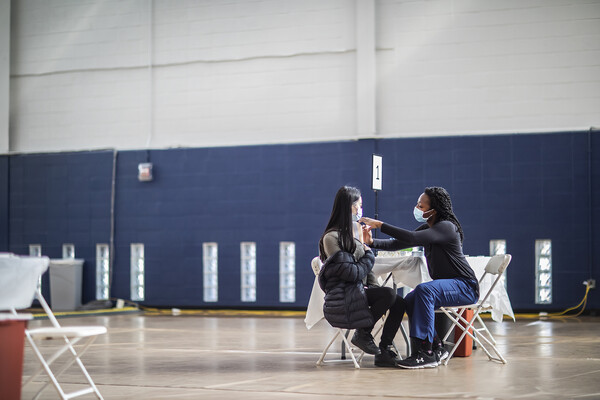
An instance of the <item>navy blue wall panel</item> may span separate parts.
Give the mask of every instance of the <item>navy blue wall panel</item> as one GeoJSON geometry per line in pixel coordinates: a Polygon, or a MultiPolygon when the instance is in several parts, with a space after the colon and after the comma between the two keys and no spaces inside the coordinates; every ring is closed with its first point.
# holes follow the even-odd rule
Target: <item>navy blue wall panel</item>
{"type": "MultiPolygon", "coordinates": [[[[403,227],[412,228],[418,226],[412,216],[412,209],[425,186],[443,186],[451,193],[455,211],[465,231],[464,252],[471,255],[485,255],[489,253],[489,241],[493,239],[507,239],[507,251],[514,256],[508,271],[508,290],[514,308],[521,309],[561,308],[577,304],[582,297],[585,289],[582,282],[591,276],[596,277],[597,270],[590,272],[588,250],[591,245],[596,253],[594,260],[599,260],[595,243],[599,240],[588,236],[588,224],[591,218],[594,229],[600,221],[598,209],[598,145],[594,144],[594,196],[596,209],[592,215],[588,201],[588,132],[564,133],[537,135],[503,135],[495,136],[381,140],[379,146],[384,157],[384,189],[380,194],[380,218],[403,227]],[[552,306],[535,305],[535,261],[534,244],[536,239],[551,239],[553,244],[553,262],[554,296],[552,306]]],[[[588,306],[598,308],[600,303],[597,291],[591,291],[588,306]]]]}
{"type": "MultiPolygon", "coordinates": [[[[456,214],[464,226],[466,255],[488,255],[490,239],[505,239],[513,260],[508,270],[508,289],[514,309],[559,309],[577,304],[584,292],[582,281],[598,273],[590,267],[590,245],[596,262],[600,259],[597,233],[588,234],[590,218],[595,230],[600,220],[600,142],[595,136],[582,131],[549,134],[369,140],[346,142],[215,148],[124,151],[117,154],[115,265],[112,297],[130,298],[130,243],[145,244],[146,278],[146,304],[162,306],[277,307],[306,307],[314,277],[309,262],[317,253],[317,242],[327,222],[336,190],[346,183],[362,188],[364,214],[371,217],[375,211],[375,196],[371,189],[371,154],[383,154],[383,190],[378,194],[379,218],[405,228],[417,227],[411,212],[425,186],[445,186],[452,196],[456,214]],[[534,240],[547,238],[553,241],[554,300],[551,306],[535,305],[534,240]],[[296,303],[279,303],[279,244],[282,240],[296,242],[296,303]],[[244,240],[257,243],[257,302],[244,304],[240,299],[240,245],[244,240]],[[219,243],[219,302],[204,304],[202,293],[202,242],[219,243]],[[148,161],[154,163],[154,181],[138,182],[137,164],[148,161]],[[591,208],[589,203],[590,171],[593,183],[591,208]]],[[[77,256],[86,259],[84,302],[94,298],[95,243],[109,243],[112,152],[93,152],[10,156],[10,250],[25,254],[29,243],[40,243],[49,257],[60,257],[62,243],[75,243],[77,256]]],[[[592,290],[587,306],[600,309],[598,293],[592,290]]]]}
{"type": "MultiPolygon", "coordinates": [[[[363,171],[364,179],[360,183],[361,165],[358,159],[362,145],[358,142],[340,143],[244,147],[121,152],[118,159],[117,206],[117,263],[121,265],[129,263],[129,243],[144,242],[146,250],[146,303],[162,305],[202,305],[202,242],[217,242],[219,246],[219,305],[236,306],[279,306],[279,241],[292,241],[296,243],[297,281],[298,288],[296,306],[307,304],[313,278],[310,261],[317,253],[317,241],[325,226],[335,192],[340,185],[348,183],[365,187],[371,171],[363,171]],[[240,244],[244,241],[257,242],[257,301],[252,305],[240,301],[240,244]],[[153,182],[137,182],[137,164],[150,160],[156,166],[153,182]]],[[[129,270],[121,267],[115,280],[114,295],[122,297],[129,297],[129,270]]]]}
{"type": "MultiPolygon", "coordinates": [[[[83,272],[83,301],[87,302],[95,298],[95,247],[97,243],[109,243],[110,233],[110,203],[112,160],[112,151],[94,152],[18,155],[10,156],[10,224],[9,245],[10,251],[19,254],[28,254],[28,244],[41,244],[43,254],[51,258],[61,258],[63,243],[74,243],[77,257],[85,260],[83,272]]],[[[43,289],[45,297],[49,294],[48,274],[43,276],[43,289]]]]}
{"type": "Polygon", "coordinates": [[[8,241],[9,223],[8,219],[9,211],[8,213],[9,187],[9,156],[0,156],[0,252],[4,252],[8,251],[8,241]]]}

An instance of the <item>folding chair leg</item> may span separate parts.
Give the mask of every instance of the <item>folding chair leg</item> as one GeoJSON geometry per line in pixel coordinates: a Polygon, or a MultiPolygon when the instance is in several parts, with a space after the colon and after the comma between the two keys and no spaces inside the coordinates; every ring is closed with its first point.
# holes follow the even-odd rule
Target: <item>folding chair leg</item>
{"type": "Polygon", "coordinates": [[[337,338],[341,333],[341,330],[338,329],[333,337],[323,351],[319,359],[316,364],[319,366],[323,364],[324,359],[328,350],[337,338]]]}
{"type": "MultiPolygon", "coordinates": [[[[455,326],[453,324],[448,330],[442,339],[442,342],[446,342],[448,339],[448,338],[453,331],[455,326]]],[[[448,317],[449,318],[451,318],[448,314],[444,311],[448,317]]]]}
{"type": "Polygon", "coordinates": [[[449,316],[455,323],[455,327],[460,327],[458,328],[462,329],[462,333],[458,340],[455,343],[449,354],[449,356],[444,361],[444,365],[447,365],[448,362],[450,358],[451,358],[458,347],[463,340],[466,335],[469,334],[475,340],[474,336],[468,331],[472,328],[472,323],[468,323],[466,327],[464,327],[458,323],[458,321],[453,319],[449,316]]]}
{"type": "MultiPolygon", "coordinates": [[[[30,376],[21,386],[25,386],[35,379],[44,369],[44,365],[47,363],[48,367],[58,358],[65,352],[68,350],[68,344],[65,344],[62,348],[54,353],[52,357],[47,360],[44,359],[44,362],[41,367],[36,370],[35,373],[30,376]]],[[[35,351],[39,358],[41,355],[33,339],[27,334],[27,338],[31,346],[35,351]]],[[[77,339],[73,342],[75,343],[80,340],[77,339]]],[[[72,362],[67,365],[67,366],[71,366],[72,362]]]]}
{"type": "Polygon", "coordinates": [[[90,393],[94,393],[98,399],[103,400],[103,398],[80,359],[80,357],[84,354],[95,339],[95,337],[90,337],[85,345],[80,350],[79,354],[74,350],[73,345],[77,343],[82,338],[77,338],[71,342],[68,338],[64,337],[65,345],[51,357],[46,361],[32,338],[28,334],[27,337],[32,347],[42,366],[42,368],[32,375],[23,385],[24,386],[31,382],[34,378],[38,376],[41,371],[45,371],[50,379],[38,391],[32,400],[38,399],[41,394],[48,385],[52,382],[60,397],[65,400],[81,396],[90,393]],[[58,377],[71,366],[75,361],[85,377],[89,387],[81,390],[70,393],[65,393],[60,385],[58,381],[58,377]],[[62,366],[60,370],[54,374],[49,366],[67,350],[71,353],[72,359],[62,366]]]}
{"type": "MultiPolygon", "coordinates": [[[[342,341],[341,346],[341,357],[339,357],[343,360],[346,360],[346,342],[348,341],[342,341]]],[[[350,332],[349,328],[343,335],[347,340],[348,337],[350,332]]],[[[351,350],[348,346],[348,351],[352,351],[351,350]]]]}
{"type": "MultiPolygon", "coordinates": [[[[89,338],[86,344],[80,350],[79,355],[73,347],[73,343],[69,343],[69,349],[74,359],[67,365],[71,366],[73,362],[76,362],[87,381],[90,386],[90,388],[67,394],[67,398],[72,398],[84,395],[84,394],[93,393],[101,400],[104,400],[80,358],[88,349],[95,340],[97,336],[94,336],[89,338]]],[[[66,370],[66,365],[57,375],[57,376],[66,370]]],[[[65,336],[65,341],[68,342],[70,341],[65,336]]]]}
{"type": "Polygon", "coordinates": [[[496,343],[496,341],[492,334],[488,329],[486,325],[481,318],[479,314],[477,314],[476,318],[482,328],[476,330],[479,332],[484,331],[487,335],[491,342],[495,345],[496,343]]]}
{"type": "MultiPolygon", "coordinates": [[[[44,389],[47,387],[48,383],[52,382],[59,395],[61,399],[65,399],[65,394],[51,370],[49,366],[46,362],[43,356],[31,338],[27,335],[28,340],[32,346],[34,353],[40,362],[42,366],[42,370],[44,370],[50,379],[36,394],[33,398],[33,400],[38,399],[44,389]]],[[[24,386],[32,380],[30,377],[23,385],[24,386]]],[[[38,375],[40,371],[35,374],[32,378],[38,375]]]]}
{"type": "Polygon", "coordinates": [[[496,347],[494,343],[483,334],[474,336],[469,332],[468,333],[484,351],[490,360],[497,361],[505,364],[508,362],[504,358],[500,352],[496,347]],[[489,345],[495,352],[497,357],[492,356],[492,355],[485,345],[479,339],[479,337],[489,345]]]}
{"type": "Polygon", "coordinates": [[[355,357],[355,356],[345,335],[342,335],[342,338],[347,347],[353,362],[356,369],[360,369],[360,366],[355,357]]]}
{"type": "Polygon", "coordinates": [[[74,392],[68,395],[68,398],[72,398],[80,396],[86,394],[90,393],[94,393],[98,399],[103,400],[103,398],[84,365],[81,361],[79,357],[76,357],[76,361],[87,380],[90,386],[90,388],[79,390],[81,391],[74,392]]]}
{"type": "Polygon", "coordinates": [[[506,364],[506,361],[495,347],[484,335],[480,335],[494,350],[498,357],[493,357],[489,351],[483,343],[479,340],[478,336],[473,335],[469,330],[473,327],[471,325],[464,329],[459,339],[453,348],[448,358],[444,361],[444,365],[446,365],[453,354],[458,345],[464,338],[467,334],[481,347],[491,361],[492,360],[499,361],[506,364]]]}
{"type": "MultiPolygon", "coordinates": [[[[403,325],[401,323],[400,328],[401,332],[405,341],[406,346],[407,350],[406,356],[407,358],[410,357],[411,353],[412,353],[411,344],[410,340],[405,329],[403,325]]],[[[396,349],[397,354],[400,354],[397,348],[396,349]]]]}
{"type": "Polygon", "coordinates": [[[476,330],[473,326],[474,321],[478,315],[478,311],[471,319],[471,321],[468,321],[462,316],[464,309],[459,314],[455,314],[457,318],[454,317],[443,308],[443,312],[453,321],[453,327],[459,327],[463,331],[458,340],[457,340],[448,357],[444,362],[446,366],[458,346],[467,334],[482,348],[490,360],[498,361],[506,364],[506,361],[491,341],[483,335],[474,336],[470,331],[470,329],[476,330]],[[479,339],[478,336],[479,336],[492,347],[497,356],[498,357],[493,357],[486,347],[479,339]],[[465,323],[466,327],[460,324],[459,321],[465,323]]]}
{"type": "MultiPolygon", "coordinates": [[[[349,342],[342,330],[338,328],[335,335],[333,337],[323,351],[319,359],[316,363],[319,367],[325,363],[324,359],[328,351],[331,346],[340,335],[344,343],[347,348],[353,362],[355,368],[360,369],[359,364],[352,350],[349,342]]],[[[332,360],[327,362],[333,362],[332,360]]],[[[342,361],[341,359],[337,362],[342,361]]]]}

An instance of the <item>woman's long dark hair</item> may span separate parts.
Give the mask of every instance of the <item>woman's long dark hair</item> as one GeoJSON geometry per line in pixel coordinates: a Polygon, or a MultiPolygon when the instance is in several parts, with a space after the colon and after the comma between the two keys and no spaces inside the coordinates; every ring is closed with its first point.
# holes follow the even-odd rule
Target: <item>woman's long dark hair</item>
{"type": "Polygon", "coordinates": [[[319,253],[321,261],[325,261],[327,257],[324,250],[323,239],[326,234],[332,231],[338,231],[338,244],[342,250],[350,253],[354,253],[356,246],[353,235],[352,216],[352,205],[361,198],[361,193],[359,189],[349,186],[343,186],[338,191],[335,197],[331,214],[329,221],[319,242],[319,253]]]}
{"type": "Polygon", "coordinates": [[[444,220],[452,222],[457,228],[462,242],[464,238],[463,231],[461,225],[453,211],[450,196],[444,188],[440,187],[427,187],[425,190],[425,194],[430,198],[430,207],[436,210],[437,214],[437,221],[444,221],[444,220]]]}

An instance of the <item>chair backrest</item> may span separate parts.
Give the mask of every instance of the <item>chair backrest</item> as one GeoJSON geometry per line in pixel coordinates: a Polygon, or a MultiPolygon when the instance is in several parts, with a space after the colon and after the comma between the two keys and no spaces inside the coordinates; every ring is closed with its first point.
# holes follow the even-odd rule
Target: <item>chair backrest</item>
{"type": "Polygon", "coordinates": [[[320,272],[321,266],[322,268],[322,263],[319,257],[317,256],[318,257],[314,257],[311,262],[311,266],[316,277],[317,276],[318,276],[320,272]]]}
{"type": "Polygon", "coordinates": [[[488,291],[480,300],[479,304],[483,305],[486,303],[492,292],[502,277],[502,274],[509,264],[511,260],[512,256],[509,254],[504,254],[502,255],[498,255],[492,256],[486,265],[484,273],[480,280],[480,286],[484,279],[487,274],[495,275],[494,281],[488,291]]]}
{"type": "Polygon", "coordinates": [[[485,268],[485,272],[495,275],[502,274],[510,262],[512,257],[510,254],[501,254],[499,255],[495,255],[491,257],[487,264],[485,268]]]}

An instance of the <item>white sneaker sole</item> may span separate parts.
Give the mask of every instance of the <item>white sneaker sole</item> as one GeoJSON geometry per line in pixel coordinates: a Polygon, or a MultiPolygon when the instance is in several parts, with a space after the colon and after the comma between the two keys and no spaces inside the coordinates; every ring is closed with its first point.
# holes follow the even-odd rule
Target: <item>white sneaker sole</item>
{"type": "Polygon", "coordinates": [[[435,368],[439,365],[438,364],[437,362],[432,362],[434,363],[430,363],[416,366],[407,366],[399,364],[398,365],[399,368],[408,369],[418,369],[431,368],[435,368]]]}

